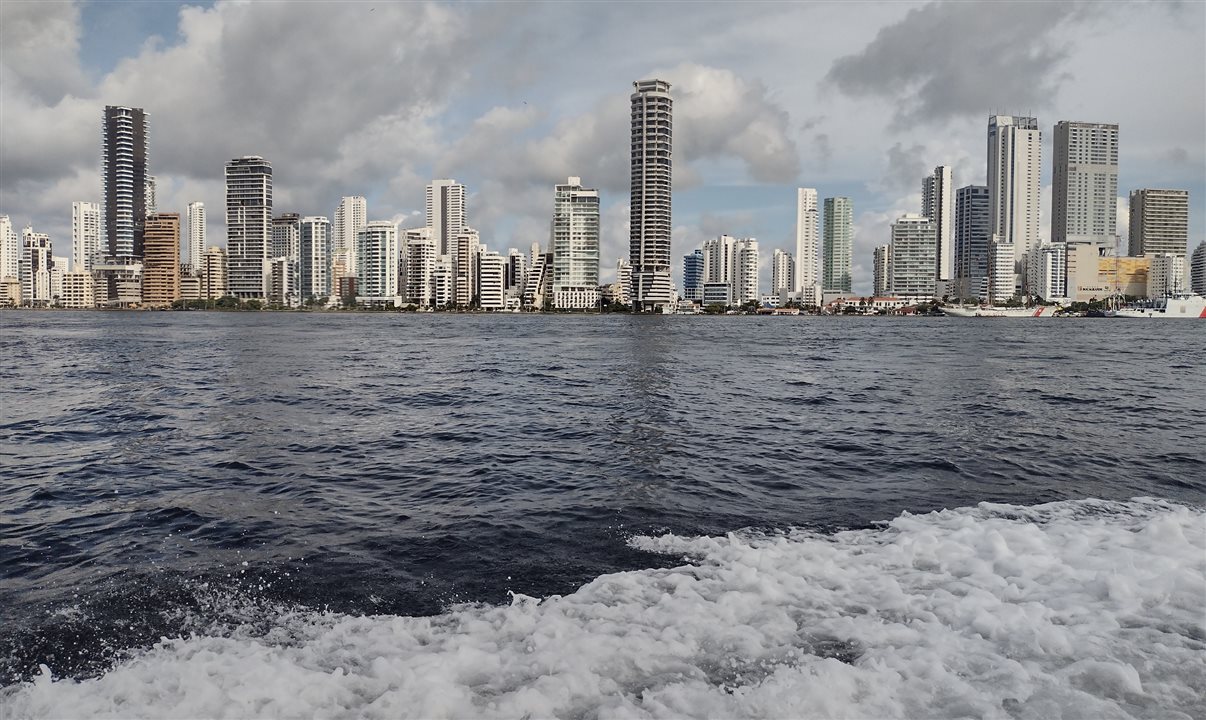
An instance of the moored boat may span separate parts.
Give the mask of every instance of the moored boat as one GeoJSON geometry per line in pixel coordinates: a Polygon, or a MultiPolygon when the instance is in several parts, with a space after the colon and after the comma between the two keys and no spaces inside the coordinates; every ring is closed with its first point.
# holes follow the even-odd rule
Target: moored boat
{"type": "Polygon", "coordinates": [[[1030,308],[1011,308],[991,306],[945,306],[940,309],[945,315],[956,317],[1053,317],[1058,307],[1054,306],[1038,306],[1030,308]]]}
{"type": "Polygon", "coordinates": [[[1116,317],[1139,318],[1206,318],[1206,297],[1199,295],[1184,295],[1120,308],[1116,312],[1116,317]]]}

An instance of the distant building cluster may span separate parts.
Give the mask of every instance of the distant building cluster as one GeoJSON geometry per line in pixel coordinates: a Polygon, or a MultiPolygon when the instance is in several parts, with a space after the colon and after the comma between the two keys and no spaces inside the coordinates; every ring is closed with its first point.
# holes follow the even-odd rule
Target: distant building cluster
{"type": "MultiPolygon", "coordinates": [[[[225,247],[207,244],[205,204],[191,201],[183,213],[158,211],[155,178],[149,174],[148,115],[142,108],[106,106],[102,123],[102,202],[73,202],[70,256],[55,254],[50,236],[26,226],[18,237],[9,216],[0,214],[0,304],[33,307],[164,308],[188,301],[204,303],[228,300],[288,308],[350,306],[431,310],[586,311],[621,307],[643,312],[698,312],[705,308],[819,308],[852,297],[853,207],[849,197],[819,197],[816,188],[797,189],[794,253],[778,249],[772,253],[770,294],[761,292],[759,241],[725,234],[708,239],[682,258],[682,288],[676,288],[671,277],[673,101],[669,83],[657,79],[634,82],[630,102],[630,255],[617,263],[615,283],[600,284],[600,194],[574,176],[552,187],[550,236],[526,249],[493,250],[469,222],[466,186],[453,179],[435,179],[426,188],[424,225],[410,228],[370,218],[365,196],[343,196],[331,217],[275,210],[272,162],[260,156],[237,157],[225,163],[225,247]]],[[[1124,255],[1117,232],[1118,125],[1062,121],[1055,125],[1050,241],[1040,238],[1041,132],[1036,118],[996,115],[987,120],[986,186],[955,187],[951,167],[940,165],[921,181],[922,207],[895,220],[887,241],[873,250],[873,299],[862,308],[894,309],[938,298],[998,303],[1029,297],[1083,301],[1121,295],[1157,298],[1206,290],[1206,243],[1188,253],[1188,194],[1186,190],[1142,188],[1130,192],[1129,244],[1124,255]]]]}

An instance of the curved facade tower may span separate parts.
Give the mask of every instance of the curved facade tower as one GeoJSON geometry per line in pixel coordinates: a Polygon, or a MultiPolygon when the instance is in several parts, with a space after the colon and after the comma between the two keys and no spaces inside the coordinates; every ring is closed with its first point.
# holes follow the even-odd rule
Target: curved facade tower
{"type": "Polygon", "coordinates": [[[654,79],[635,82],[631,103],[630,259],[632,266],[632,300],[634,311],[657,311],[672,301],[671,270],[672,128],[672,101],[669,82],[654,79]]]}

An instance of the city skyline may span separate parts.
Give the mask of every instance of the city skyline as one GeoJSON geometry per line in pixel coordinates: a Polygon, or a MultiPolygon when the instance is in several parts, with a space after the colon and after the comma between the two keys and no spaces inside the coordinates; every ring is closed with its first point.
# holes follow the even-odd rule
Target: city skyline
{"type": "MultiPolygon", "coordinates": [[[[1144,186],[1190,190],[1190,245],[1202,237],[1203,154],[1200,61],[1202,12],[1198,6],[1034,7],[1022,17],[1001,18],[993,7],[884,5],[871,14],[818,5],[770,7],[737,23],[734,9],[713,5],[684,19],[670,6],[649,6],[649,15],[672,19],[666,43],[682,52],[646,52],[640,44],[630,58],[593,62],[580,82],[562,82],[566,69],[516,75],[490,92],[464,72],[502,73],[539,66],[539,57],[519,58],[509,66],[494,55],[471,57],[457,81],[438,88],[418,79],[379,98],[370,92],[324,122],[303,122],[294,133],[274,133],[285,119],[268,103],[238,126],[225,124],[235,109],[215,102],[259,87],[253,79],[178,88],[177,73],[192,72],[200,61],[229,68],[250,29],[279,20],[280,8],[218,5],[181,9],[156,7],[136,17],[118,2],[108,7],[6,3],[3,9],[5,33],[57,23],[79,38],[36,58],[21,53],[37,34],[4,46],[13,100],[5,105],[0,211],[51,235],[59,254],[70,236],[70,202],[100,202],[95,115],[105,103],[144,107],[152,121],[150,157],[160,210],[184,213],[191,200],[222,208],[222,161],[247,154],[263,155],[275,164],[277,210],[331,216],[342,196],[365,195],[377,218],[421,226],[423,190],[432,178],[455,177],[468,188],[473,223],[484,243],[499,250],[547,241],[547,186],[576,174],[601,192],[601,281],[609,281],[628,244],[627,96],[632,79],[659,77],[673,85],[677,126],[671,272],[680,288],[681,254],[720,234],[759,238],[762,248],[761,285],[769,288],[772,249],[794,252],[796,188],[816,188],[820,197],[851,196],[854,209],[853,291],[871,291],[871,249],[889,240],[891,222],[920,206],[920,179],[938,164],[952,166],[954,187],[983,183],[983,117],[998,111],[1036,116],[1043,135],[1041,234],[1049,237],[1053,126],[1060,120],[1119,124],[1122,138],[1118,232],[1126,237],[1125,206],[1129,191],[1144,186]],[[1017,47],[1002,59],[960,63],[937,56],[925,71],[892,70],[899,88],[875,79],[869,71],[877,64],[918,51],[901,48],[900,35],[923,25],[948,34],[954,51],[965,43],[956,30],[992,20],[1017,47]],[[767,60],[709,49],[688,31],[728,18],[737,37],[764,34],[767,60]],[[1157,93],[1133,81],[1134,93],[1154,92],[1146,102],[1123,101],[1106,89],[1159,64],[1185,93],[1157,93]],[[1110,39],[1145,30],[1163,40],[1134,68],[1114,59],[1110,39]],[[987,89],[937,98],[939,81],[990,71],[1011,76],[987,89]],[[775,26],[789,22],[817,42],[807,51],[793,49],[775,26]],[[770,59],[800,52],[795,75],[783,72],[770,59]],[[215,127],[204,128],[186,107],[204,107],[215,127]],[[1056,30],[1086,29],[1066,49],[1056,30]],[[823,38],[823,28],[841,23],[845,40],[823,38]],[[121,19],[129,21],[112,39],[99,37],[121,19]],[[1047,79],[1056,68],[1076,81],[1047,79]],[[1021,62],[1028,48],[1043,62],[1021,62]]],[[[483,9],[430,5],[413,12],[377,7],[378,20],[412,15],[407,33],[439,50],[482,31],[483,9]]],[[[364,87],[384,89],[407,54],[380,68],[363,67],[364,54],[338,43],[323,59],[364,74],[364,87]]],[[[331,6],[303,6],[287,15],[295,24],[348,23],[358,18],[331,6]]],[[[602,35],[581,49],[591,59],[631,11],[589,12],[602,35]]],[[[521,19],[539,33],[566,21],[563,10],[546,9],[545,18],[517,7],[521,19]]],[[[209,212],[209,244],[226,244],[222,213],[209,212]]],[[[294,66],[318,71],[316,54],[300,52],[294,66]]],[[[510,37],[518,26],[506,23],[491,30],[510,37]]]]}

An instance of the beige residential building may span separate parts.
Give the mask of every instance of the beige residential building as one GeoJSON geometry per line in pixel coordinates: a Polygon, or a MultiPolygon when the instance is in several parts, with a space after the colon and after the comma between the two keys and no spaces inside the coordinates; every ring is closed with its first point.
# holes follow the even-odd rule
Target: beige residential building
{"type": "Polygon", "coordinates": [[[144,232],[143,247],[144,251],[142,300],[145,306],[156,307],[168,306],[180,298],[180,215],[176,213],[157,213],[147,217],[144,232]]]}
{"type": "Polygon", "coordinates": [[[1130,219],[1129,252],[1131,256],[1166,253],[1186,257],[1188,249],[1188,190],[1138,189],[1130,193],[1130,219]]]}
{"type": "Polygon", "coordinates": [[[212,245],[204,254],[201,269],[201,299],[214,300],[227,296],[229,292],[227,254],[224,248],[212,245]]]}
{"type": "Polygon", "coordinates": [[[60,303],[62,307],[72,309],[87,309],[96,307],[95,294],[95,282],[91,272],[73,272],[62,275],[62,293],[60,297],[60,303]]]}

